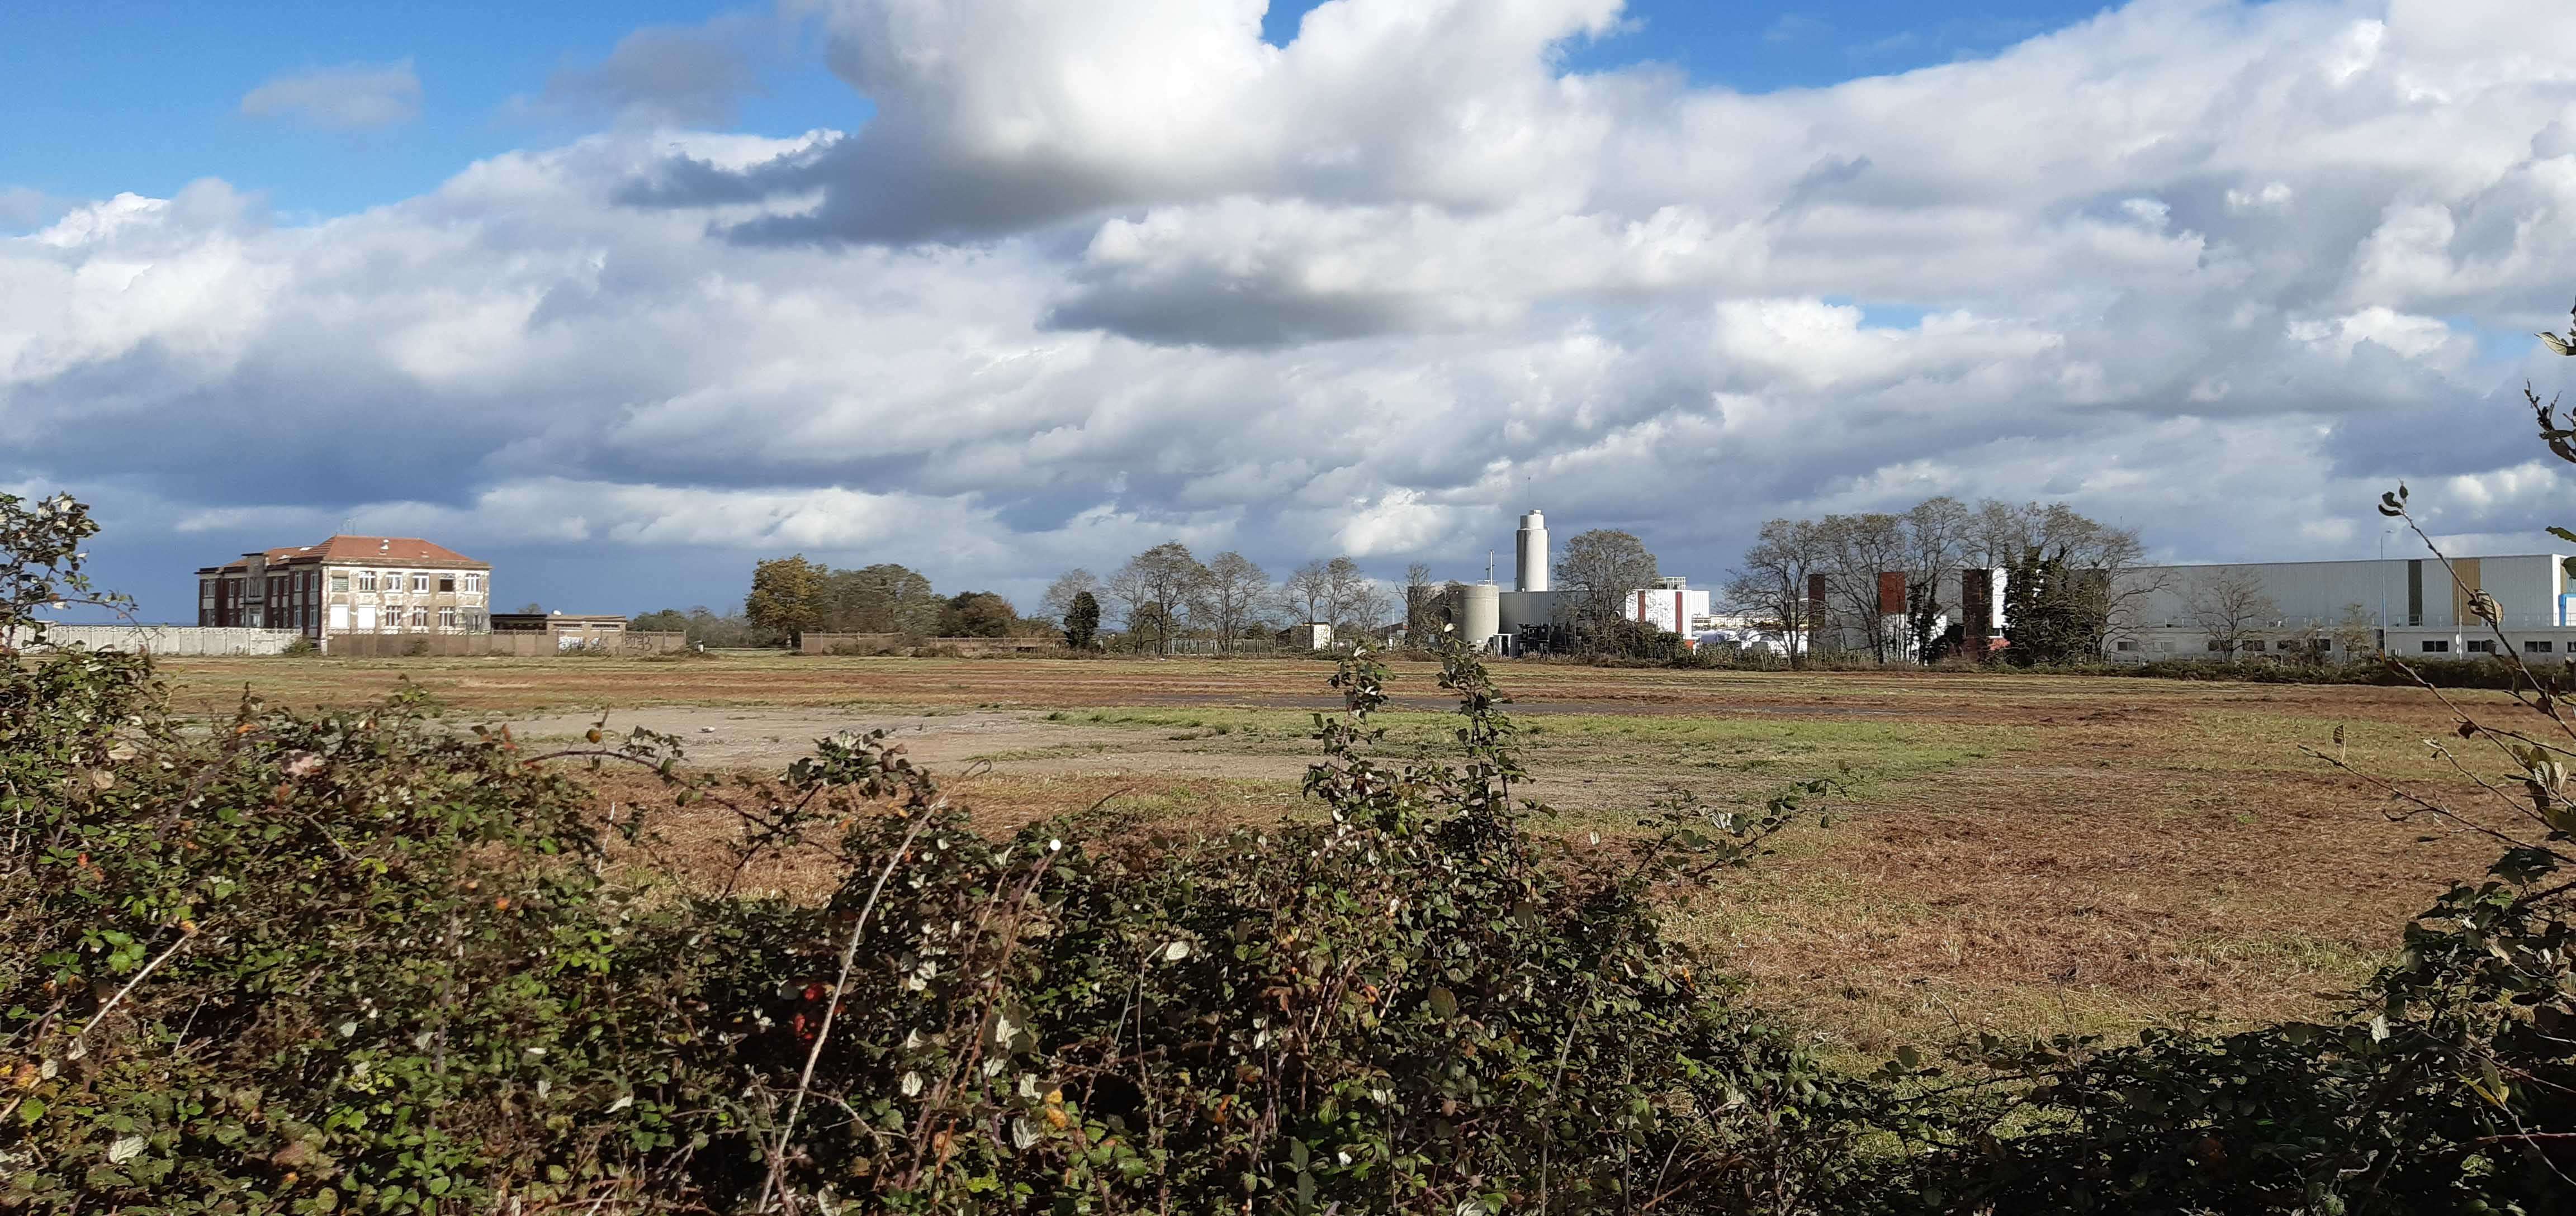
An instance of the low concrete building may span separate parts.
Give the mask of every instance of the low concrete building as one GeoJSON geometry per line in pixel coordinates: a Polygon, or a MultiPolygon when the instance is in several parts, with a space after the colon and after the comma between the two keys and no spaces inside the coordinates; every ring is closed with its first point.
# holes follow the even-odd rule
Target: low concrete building
{"type": "Polygon", "coordinates": [[[318,544],[253,552],[229,563],[201,568],[199,626],[296,630],[317,641],[335,634],[469,634],[489,631],[490,565],[418,538],[335,535],[318,544]]]}
{"type": "Polygon", "coordinates": [[[1332,649],[1335,641],[1334,628],[1330,623],[1301,623],[1290,627],[1285,633],[1287,647],[1294,650],[1320,651],[1332,649]]]}
{"type": "Polygon", "coordinates": [[[618,648],[628,630],[629,622],[625,616],[600,614],[582,614],[548,613],[495,613],[490,615],[490,629],[496,633],[543,633],[552,636],[558,649],[595,648],[618,648]]]}

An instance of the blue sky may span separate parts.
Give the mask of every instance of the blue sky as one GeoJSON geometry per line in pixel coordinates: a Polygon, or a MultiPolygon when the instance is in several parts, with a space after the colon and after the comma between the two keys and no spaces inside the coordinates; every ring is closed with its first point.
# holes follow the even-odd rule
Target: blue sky
{"type": "MultiPolygon", "coordinates": [[[[248,0],[187,3],[93,0],[85,4],[19,5],[1,42],[0,189],[20,186],[67,202],[130,191],[164,198],[192,179],[214,176],[263,195],[283,216],[327,216],[427,192],[473,159],[572,136],[598,123],[599,113],[529,106],[556,72],[596,62],[640,26],[688,26],[766,10],[665,0],[603,4],[454,0],[418,5],[248,0]],[[271,77],[355,64],[384,65],[409,60],[421,86],[417,118],[361,131],[318,130],[242,113],[242,98],[271,77]]],[[[1570,49],[1565,65],[1578,71],[1646,61],[1675,65],[1697,82],[1748,92],[1817,86],[1991,53],[2024,38],[2095,14],[2100,6],[2045,0],[2000,0],[1948,9],[1883,0],[1787,4],[1639,0],[1620,34],[1570,49]]],[[[760,90],[740,99],[736,130],[786,137],[818,127],[855,129],[870,107],[825,69],[812,36],[799,32],[761,41],[760,90]]],[[[1316,0],[1286,0],[1265,13],[1264,37],[1285,44],[1316,0]]]]}

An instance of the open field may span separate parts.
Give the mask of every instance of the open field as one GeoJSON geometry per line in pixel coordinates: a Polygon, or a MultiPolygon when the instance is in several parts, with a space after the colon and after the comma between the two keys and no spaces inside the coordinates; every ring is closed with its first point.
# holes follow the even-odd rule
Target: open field
{"type": "MultiPolygon", "coordinates": [[[[1788,1008],[1827,1042],[1860,1054],[1973,1029],[2115,1031],[2194,1018],[2233,1023],[2318,1013],[2365,976],[2442,885],[2479,872],[2495,851],[2477,839],[2426,824],[2388,822],[2367,786],[2299,753],[2343,727],[2354,764],[2431,789],[2459,787],[2423,744],[2450,725],[2430,696],[2399,689],[1942,673],[1820,674],[1621,670],[1504,662],[1496,675],[1518,699],[1537,796],[1561,812],[1546,829],[1613,850],[1647,801],[1678,787],[1713,800],[1757,800],[1791,779],[1832,775],[1848,785],[1831,825],[1795,829],[1774,858],[1673,903],[1675,928],[1724,952],[1761,1002],[1788,1008]]],[[[1303,813],[1296,784],[1311,754],[1311,712],[1336,707],[1323,662],[944,660],[730,657],[686,661],[181,659],[163,664],[182,709],[224,714],[244,688],[279,705],[365,702],[409,680],[475,717],[513,723],[524,737],[576,736],[597,715],[685,735],[695,764],[774,769],[830,730],[890,727],[961,796],[999,826],[1114,796],[1122,808],[1209,827],[1303,813]]],[[[1431,747],[1446,734],[1432,667],[1398,663],[1389,748],[1431,747]]],[[[2454,693],[2467,706],[2500,705],[2498,694],[2454,693]]],[[[813,877],[783,872],[765,880],[795,888],[813,877]]]]}

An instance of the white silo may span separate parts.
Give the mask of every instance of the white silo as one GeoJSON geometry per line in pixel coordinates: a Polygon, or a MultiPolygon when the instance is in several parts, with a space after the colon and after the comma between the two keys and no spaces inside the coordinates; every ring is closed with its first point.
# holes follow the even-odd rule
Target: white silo
{"type": "Polygon", "coordinates": [[[1458,618],[1458,627],[1464,640],[1471,649],[1490,649],[1500,631],[1499,588],[1491,581],[1463,586],[1463,602],[1458,618]]]}
{"type": "Polygon", "coordinates": [[[1548,538],[1542,511],[1533,509],[1522,516],[1516,536],[1516,567],[1515,590],[1523,592],[1543,592],[1549,590],[1549,561],[1548,538]]]}

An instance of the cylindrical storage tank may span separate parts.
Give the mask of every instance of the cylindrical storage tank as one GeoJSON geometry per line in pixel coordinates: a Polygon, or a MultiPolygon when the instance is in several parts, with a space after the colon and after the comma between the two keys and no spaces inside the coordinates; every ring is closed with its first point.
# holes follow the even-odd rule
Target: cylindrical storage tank
{"type": "Polygon", "coordinates": [[[1545,591],[1549,589],[1548,558],[1548,539],[1543,513],[1537,509],[1523,514],[1516,537],[1515,591],[1545,591]]]}
{"type": "Polygon", "coordinates": [[[1490,649],[1500,631],[1499,602],[1499,588],[1491,582],[1465,585],[1462,610],[1459,616],[1459,630],[1466,643],[1473,649],[1490,649]]]}

